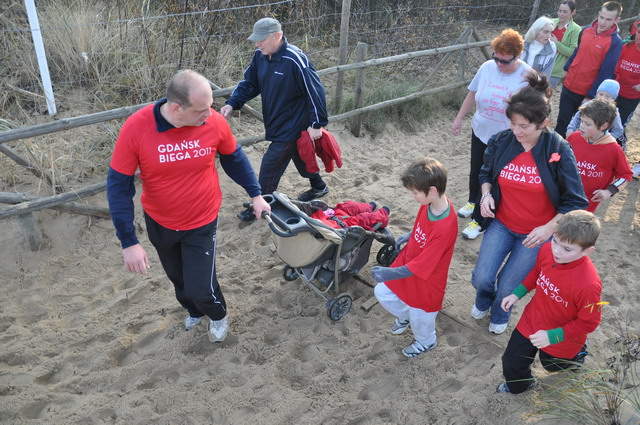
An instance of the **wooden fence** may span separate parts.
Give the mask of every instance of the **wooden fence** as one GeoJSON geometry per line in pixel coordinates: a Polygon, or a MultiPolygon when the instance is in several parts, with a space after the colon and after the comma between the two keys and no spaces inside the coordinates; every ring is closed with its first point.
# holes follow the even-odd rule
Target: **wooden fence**
{"type": "MultiPolygon", "coordinates": [[[[329,117],[329,123],[351,119],[351,131],[358,137],[360,132],[360,116],[365,113],[385,108],[422,97],[451,90],[468,85],[470,81],[465,79],[467,51],[478,48],[486,59],[491,58],[487,48],[490,40],[479,40],[478,35],[472,27],[467,27],[453,45],[444,47],[418,51],[382,58],[366,60],[366,44],[360,42],[357,48],[357,62],[319,70],[318,74],[322,76],[349,71],[357,71],[354,104],[354,110],[329,117]],[[444,55],[416,92],[410,95],[362,107],[365,68],[432,55],[444,55]],[[453,56],[458,51],[458,72],[456,81],[439,87],[427,88],[437,73],[453,56]]],[[[0,192],[0,203],[12,205],[0,209],[0,220],[16,216],[32,251],[42,248],[43,238],[32,213],[47,208],[102,218],[109,218],[109,209],[102,207],[94,207],[75,202],[106,190],[106,181],[79,189],[66,191],[62,186],[54,187],[55,195],[44,197],[16,193],[0,192]]],[[[54,180],[45,172],[40,170],[26,158],[4,144],[11,141],[29,138],[122,118],[126,118],[150,102],[72,118],[66,118],[53,122],[0,132],[0,151],[27,170],[51,185],[54,180]]],[[[229,97],[235,87],[221,88],[211,82],[214,97],[229,97]]],[[[238,139],[239,143],[244,146],[265,140],[264,134],[238,139]]],[[[262,121],[261,114],[245,105],[243,110],[262,121]]]]}

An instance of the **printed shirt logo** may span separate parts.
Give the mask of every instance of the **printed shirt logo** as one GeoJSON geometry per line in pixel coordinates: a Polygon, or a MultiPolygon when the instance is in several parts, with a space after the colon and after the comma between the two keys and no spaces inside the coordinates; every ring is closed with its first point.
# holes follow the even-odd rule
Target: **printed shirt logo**
{"type": "Polygon", "coordinates": [[[562,305],[566,308],[568,307],[568,302],[563,299],[560,293],[560,288],[553,283],[541,272],[536,282],[536,286],[546,294],[549,298],[562,305]]]}
{"type": "Polygon", "coordinates": [[[502,86],[488,81],[486,87],[491,90],[490,98],[484,98],[480,100],[483,104],[481,114],[487,118],[491,119],[495,115],[499,116],[501,122],[505,113],[505,99],[511,96],[512,93],[507,86],[502,86]]]}
{"type": "Polygon", "coordinates": [[[598,170],[597,165],[586,161],[580,161],[576,163],[581,176],[585,176],[587,178],[603,178],[604,172],[598,170]]]}
{"type": "Polygon", "coordinates": [[[214,150],[210,147],[200,147],[200,139],[188,141],[184,140],[178,143],[161,144],[157,147],[159,163],[166,163],[180,161],[195,158],[200,158],[212,154],[214,150]]]}
{"type": "Polygon", "coordinates": [[[512,163],[508,163],[500,172],[500,177],[505,179],[522,183],[531,184],[542,184],[541,179],[538,173],[536,166],[518,165],[512,163]]]}
{"type": "Polygon", "coordinates": [[[413,235],[413,236],[420,248],[424,248],[426,244],[427,240],[427,237],[425,232],[420,228],[420,224],[419,223],[413,235]]]}

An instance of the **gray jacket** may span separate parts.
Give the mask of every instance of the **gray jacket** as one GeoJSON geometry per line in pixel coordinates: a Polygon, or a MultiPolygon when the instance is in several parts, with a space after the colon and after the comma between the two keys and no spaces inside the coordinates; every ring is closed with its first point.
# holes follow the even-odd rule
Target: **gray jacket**
{"type": "MultiPolygon", "coordinates": [[[[551,42],[547,42],[549,43],[544,44],[542,49],[536,56],[533,63],[532,68],[537,71],[543,73],[548,79],[550,76],[555,62],[556,52],[551,45],[551,42]]],[[[521,60],[529,63],[528,58],[528,53],[530,42],[524,42],[524,50],[522,54],[521,60]]]]}

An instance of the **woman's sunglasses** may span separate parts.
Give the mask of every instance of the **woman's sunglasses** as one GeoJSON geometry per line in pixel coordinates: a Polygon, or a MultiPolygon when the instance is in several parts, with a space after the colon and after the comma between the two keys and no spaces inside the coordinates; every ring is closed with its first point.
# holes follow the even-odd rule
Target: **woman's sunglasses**
{"type": "Polygon", "coordinates": [[[504,64],[502,65],[507,65],[514,61],[516,58],[515,56],[509,60],[506,60],[495,57],[495,53],[492,53],[492,59],[497,63],[504,64]]]}

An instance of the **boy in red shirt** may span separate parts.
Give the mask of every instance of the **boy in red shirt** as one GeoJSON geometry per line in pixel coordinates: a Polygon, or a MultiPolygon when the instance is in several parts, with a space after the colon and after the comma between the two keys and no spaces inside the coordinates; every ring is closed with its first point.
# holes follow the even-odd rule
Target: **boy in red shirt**
{"type": "Polygon", "coordinates": [[[584,361],[587,335],[597,328],[601,320],[600,297],[602,286],[596,268],[588,257],[595,249],[595,244],[600,232],[600,222],[592,213],[582,210],[573,210],[560,219],[551,242],[544,245],[540,250],[534,267],[523,282],[511,294],[503,299],[501,305],[503,310],[508,311],[526,294],[535,289],[533,297],[525,308],[521,318],[512,334],[502,358],[504,380],[495,390],[499,393],[521,393],[536,386],[536,382],[531,373],[531,365],[539,349],[541,363],[546,370],[551,372],[571,368],[584,361]]]}
{"type": "Polygon", "coordinates": [[[616,117],[616,107],[613,102],[602,99],[596,99],[580,107],[581,120],[580,130],[570,134],[567,140],[573,148],[577,164],[586,195],[589,200],[587,211],[594,212],[599,204],[614,195],[621,189],[625,187],[628,181],[632,179],[632,173],[625,155],[622,149],[608,131],[616,117]]]}
{"type": "Polygon", "coordinates": [[[412,230],[396,240],[396,248],[407,242],[390,267],[374,266],[371,272],[378,283],[373,291],[380,304],[396,318],[390,333],[397,335],[403,333],[410,325],[415,338],[413,343],[402,350],[402,354],[407,357],[415,357],[436,347],[435,321],[438,311],[442,308],[449,268],[458,231],[457,217],[452,204],[445,194],[447,179],[447,171],[439,161],[431,158],[425,158],[413,163],[401,176],[403,186],[408,189],[415,200],[421,205],[412,230]]]}

